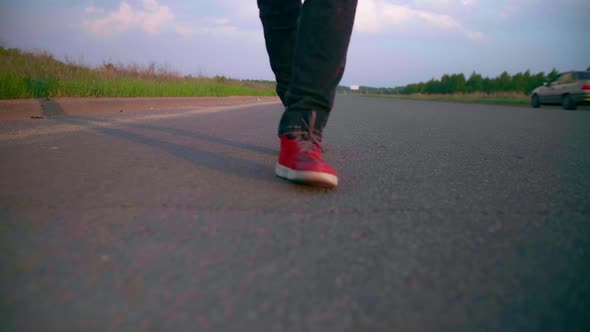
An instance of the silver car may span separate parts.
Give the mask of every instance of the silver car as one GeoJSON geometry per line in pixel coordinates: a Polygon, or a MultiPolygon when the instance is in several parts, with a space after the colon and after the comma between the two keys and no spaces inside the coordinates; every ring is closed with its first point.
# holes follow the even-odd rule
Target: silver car
{"type": "Polygon", "coordinates": [[[532,91],[531,96],[531,107],[538,108],[543,104],[553,104],[562,105],[563,108],[569,110],[575,110],[579,104],[590,104],[590,71],[572,71],[559,74],[550,81],[532,91]]]}

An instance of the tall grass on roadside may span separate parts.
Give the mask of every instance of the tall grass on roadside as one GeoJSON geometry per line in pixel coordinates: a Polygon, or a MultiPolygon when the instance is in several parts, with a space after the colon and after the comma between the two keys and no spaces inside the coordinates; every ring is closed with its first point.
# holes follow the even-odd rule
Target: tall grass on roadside
{"type": "Polygon", "coordinates": [[[154,64],[144,67],[136,65],[116,65],[108,62],[97,68],[91,68],[68,61],[65,63],[57,60],[50,54],[46,52],[32,53],[14,49],[7,49],[0,47],[0,99],[36,98],[41,97],[182,97],[205,96],[234,96],[239,95],[262,96],[270,96],[275,95],[273,84],[263,82],[243,81],[231,79],[221,76],[210,78],[199,76],[183,76],[165,67],[158,67],[154,64]]]}

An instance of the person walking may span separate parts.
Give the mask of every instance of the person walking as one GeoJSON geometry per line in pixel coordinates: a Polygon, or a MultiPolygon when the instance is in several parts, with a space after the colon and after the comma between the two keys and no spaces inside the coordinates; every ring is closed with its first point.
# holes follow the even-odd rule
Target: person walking
{"type": "Polygon", "coordinates": [[[322,158],[321,151],[322,134],[333,106],[335,92],[344,72],[347,52],[354,23],[357,4],[357,0],[307,0],[302,4],[301,0],[257,0],[270,65],[277,82],[276,90],[285,109],[278,126],[278,135],[280,139],[280,151],[275,170],[277,176],[294,182],[323,187],[337,187],[338,178],[334,169],[322,158]]]}

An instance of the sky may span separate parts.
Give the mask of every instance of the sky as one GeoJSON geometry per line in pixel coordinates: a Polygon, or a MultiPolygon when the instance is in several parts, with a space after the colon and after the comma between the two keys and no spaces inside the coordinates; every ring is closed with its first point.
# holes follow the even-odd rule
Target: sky
{"type": "MultiPolygon", "coordinates": [[[[437,78],[446,73],[464,73],[467,77],[474,71],[493,78],[504,71],[514,73],[529,70],[534,73],[555,68],[559,71],[586,69],[590,64],[590,0],[359,0],[356,19],[347,60],[347,68],[341,84],[392,87],[437,78]]],[[[222,75],[233,78],[273,80],[265,48],[261,25],[255,0],[101,0],[0,0],[0,45],[34,51],[49,51],[58,59],[67,59],[91,66],[97,66],[105,62],[145,65],[155,63],[186,75],[222,75]]]]}

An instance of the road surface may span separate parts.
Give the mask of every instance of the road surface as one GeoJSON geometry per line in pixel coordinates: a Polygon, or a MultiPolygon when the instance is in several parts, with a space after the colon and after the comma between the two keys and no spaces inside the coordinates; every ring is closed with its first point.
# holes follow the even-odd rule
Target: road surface
{"type": "Polygon", "coordinates": [[[314,189],[285,182],[272,174],[278,150],[276,128],[282,108],[276,103],[251,103],[240,106],[77,115],[62,111],[58,101],[45,101],[48,118],[0,121],[0,328],[12,331],[588,331],[590,305],[590,112],[546,108],[538,109],[339,96],[325,135],[326,157],[341,175],[337,190],[314,189]]]}

